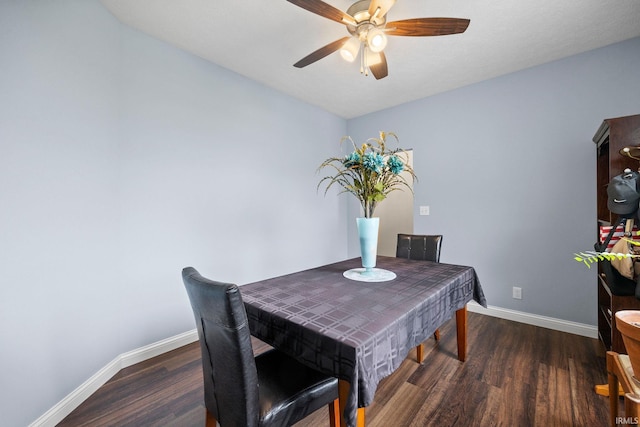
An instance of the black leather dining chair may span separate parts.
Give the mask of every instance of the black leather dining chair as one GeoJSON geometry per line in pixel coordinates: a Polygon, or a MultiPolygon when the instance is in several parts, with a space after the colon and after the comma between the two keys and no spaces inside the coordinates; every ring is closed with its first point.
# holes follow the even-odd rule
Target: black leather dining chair
{"type": "Polygon", "coordinates": [[[397,240],[396,257],[418,260],[424,260],[428,261],[439,262],[443,235],[424,235],[402,234],[398,234],[397,240]]]}
{"type": "Polygon", "coordinates": [[[261,427],[290,426],[325,405],[329,405],[331,427],[339,426],[338,393],[338,381],[303,365],[294,359],[274,349],[254,357],[246,313],[239,288],[233,284],[217,282],[204,278],[192,267],[183,268],[182,275],[194,314],[201,348],[204,383],[204,396],[207,415],[207,426],[214,427],[218,421],[221,427],[261,427]]]}
{"type": "MultiPolygon", "coordinates": [[[[413,260],[418,260],[440,262],[440,255],[443,235],[423,235],[405,234],[399,233],[397,237],[396,257],[401,258],[405,258],[413,260]]],[[[420,344],[416,349],[418,363],[423,361],[424,345],[420,344]]],[[[437,328],[433,336],[437,342],[440,338],[440,332],[437,328]]]]}

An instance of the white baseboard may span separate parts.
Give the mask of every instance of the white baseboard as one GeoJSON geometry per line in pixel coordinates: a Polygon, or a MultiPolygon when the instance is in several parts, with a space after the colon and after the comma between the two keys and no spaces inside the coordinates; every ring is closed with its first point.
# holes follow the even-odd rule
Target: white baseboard
{"type": "Polygon", "coordinates": [[[168,338],[134,350],[121,354],[91,377],[67,396],[61,401],[32,423],[29,427],[54,427],[117,373],[122,369],[135,364],[196,341],[198,340],[197,329],[193,330],[168,338]]]}
{"type": "MultiPolygon", "coordinates": [[[[86,381],[61,401],[32,423],[29,427],[53,427],[69,414],[111,378],[122,369],[180,347],[198,340],[197,331],[195,329],[125,353],[121,354],[86,381]]],[[[468,311],[500,318],[583,336],[597,339],[597,327],[584,324],[491,306],[486,309],[474,302],[467,304],[468,311]]]]}
{"type": "Polygon", "coordinates": [[[574,322],[538,315],[497,307],[488,306],[486,309],[478,304],[472,301],[467,306],[468,311],[474,312],[504,319],[546,328],[574,334],[591,338],[598,338],[598,332],[596,326],[574,322]]]}

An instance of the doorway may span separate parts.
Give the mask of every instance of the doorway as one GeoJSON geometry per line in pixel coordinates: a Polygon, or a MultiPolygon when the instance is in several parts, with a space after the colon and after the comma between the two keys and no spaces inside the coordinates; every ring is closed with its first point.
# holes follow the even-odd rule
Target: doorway
{"type": "MultiPolygon", "coordinates": [[[[378,241],[378,255],[394,257],[396,253],[397,237],[398,233],[413,234],[413,213],[414,197],[413,193],[405,188],[398,191],[392,191],[376,208],[376,216],[380,218],[379,234],[378,241]]],[[[407,162],[413,168],[413,150],[407,150],[407,162]]],[[[413,183],[412,178],[408,173],[404,172],[402,174],[413,190],[413,183]]]]}

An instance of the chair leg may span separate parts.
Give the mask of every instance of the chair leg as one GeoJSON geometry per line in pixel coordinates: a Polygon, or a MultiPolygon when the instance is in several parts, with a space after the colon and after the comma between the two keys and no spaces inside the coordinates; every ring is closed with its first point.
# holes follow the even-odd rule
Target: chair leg
{"type": "MultiPolygon", "coordinates": [[[[424,343],[422,343],[417,346],[416,347],[416,359],[419,364],[423,362],[425,355],[425,347],[424,343]]],[[[440,332],[437,328],[433,335],[434,339],[439,342],[440,336],[440,332]]]]}
{"type": "Polygon", "coordinates": [[[328,405],[329,413],[330,427],[340,427],[340,418],[339,399],[336,399],[328,405]]]}
{"type": "Polygon", "coordinates": [[[619,391],[618,393],[619,382],[617,377],[615,373],[615,360],[616,354],[612,352],[606,352],[606,362],[608,377],[609,392],[610,414],[610,423],[611,427],[617,427],[616,419],[618,416],[618,407],[619,391]]]}
{"type": "Polygon", "coordinates": [[[215,417],[207,410],[206,411],[206,427],[217,427],[217,421],[215,417]]]}
{"type": "Polygon", "coordinates": [[[419,364],[421,364],[422,363],[424,359],[425,349],[424,343],[422,343],[417,346],[416,347],[416,359],[419,364]]]}
{"type": "Polygon", "coordinates": [[[640,398],[631,393],[625,393],[625,414],[627,418],[631,418],[630,422],[637,422],[639,414],[640,398]]]}

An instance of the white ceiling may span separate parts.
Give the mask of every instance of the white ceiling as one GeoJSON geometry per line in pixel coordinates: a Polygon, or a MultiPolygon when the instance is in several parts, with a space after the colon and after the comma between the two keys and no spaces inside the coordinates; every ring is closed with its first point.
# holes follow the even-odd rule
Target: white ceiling
{"type": "MultiPolygon", "coordinates": [[[[443,17],[466,18],[472,20],[465,33],[438,37],[390,37],[385,53],[389,64],[389,76],[380,80],[360,75],[358,63],[346,63],[337,52],[303,69],[293,68],[293,64],[313,51],[348,34],[343,25],[314,14],[283,0],[100,0],[123,23],[240,74],[345,118],[351,118],[614,43],[640,36],[640,0],[432,0],[428,1],[398,0],[387,16],[389,21],[420,17],[443,17]]],[[[325,0],[333,6],[344,11],[356,0],[325,0]]]]}

